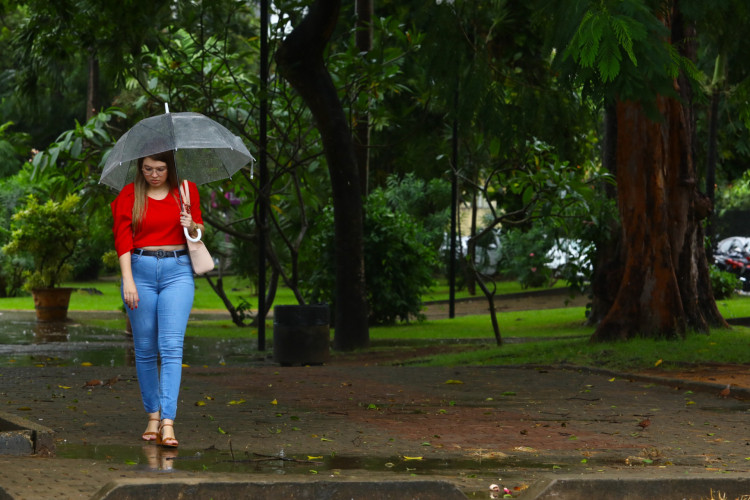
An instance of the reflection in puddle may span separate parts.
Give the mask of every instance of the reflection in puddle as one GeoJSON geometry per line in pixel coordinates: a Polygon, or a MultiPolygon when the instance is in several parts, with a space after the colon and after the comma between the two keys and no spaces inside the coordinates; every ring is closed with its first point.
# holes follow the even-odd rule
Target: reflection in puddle
{"type": "Polygon", "coordinates": [[[55,323],[37,322],[34,326],[34,343],[68,342],[69,331],[68,333],[67,323],[55,323]]]}
{"type": "Polygon", "coordinates": [[[152,471],[158,471],[169,472],[174,470],[174,463],[179,455],[178,449],[165,448],[151,444],[142,446],[142,454],[145,459],[145,466],[152,471]]]}
{"type": "MultiPolygon", "coordinates": [[[[132,338],[125,330],[86,325],[71,321],[63,323],[38,323],[32,316],[3,312],[0,317],[0,366],[63,366],[89,363],[93,366],[134,366],[134,358],[132,338]]],[[[257,341],[246,339],[225,339],[186,337],[184,349],[184,363],[195,366],[214,366],[221,364],[243,365],[265,363],[264,357],[258,359],[257,341]]]]}
{"type": "MultiPolygon", "coordinates": [[[[402,457],[369,457],[332,454],[312,457],[305,454],[280,456],[257,455],[250,453],[240,454],[214,448],[204,450],[170,449],[151,444],[139,446],[58,444],[56,457],[68,459],[84,459],[108,463],[114,466],[130,465],[140,470],[168,472],[173,471],[201,471],[217,473],[245,473],[253,471],[261,471],[279,474],[309,474],[312,469],[317,473],[336,471],[357,471],[384,472],[409,475],[453,475],[458,471],[493,473],[509,465],[508,461],[494,460],[427,458],[420,460],[406,460],[402,457]]],[[[551,470],[558,465],[538,463],[515,463],[514,468],[520,465],[531,469],[551,470]]]]}

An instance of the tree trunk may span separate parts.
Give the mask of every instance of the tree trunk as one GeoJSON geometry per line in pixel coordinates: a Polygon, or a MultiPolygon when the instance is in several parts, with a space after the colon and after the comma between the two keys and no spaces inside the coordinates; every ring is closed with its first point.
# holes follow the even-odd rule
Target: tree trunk
{"type": "Polygon", "coordinates": [[[89,53],[88,68],[87,100],[86,119],[87,121],[95,116],[99,109],[100,105],[99,78],[99,62],[94,49],[90,49],[89,53]]]}
{"type": "MultiPolygon", "coordinates": [[[[369,192],[369,169],[370,129],[369,110],[364,110],[356,114],[354,131],[356,139],[354,144],[356,157],[359,169],[362,196],[366,197],[369,192]]],[[[372,48],[373,40],[373,29],[372,24],[373,10],[373,0],[356,0],[357,25],[356,30],[356,43],[359,53],[366,57],[372,48]]]]}
{"type": "MultiPolygon", "coordinates": [[[[606,236],[597,242],[591,282],[592,300],[591,309],[586,322],[590,325],[597,325],[606,315],[614,303],[617,290],[622,278],[624,260],[621,249],[621,226],[617,219],[607,222],[606,236]]],[[[605,109],[604,120],[603,161],[604,168],[612,175],[616,175],[616,155],[617,123],[616,110],[614,104],[608,104],[605,109]]],[[[603,183],[602,190],[608,199],[616,199],[617,193],[616,188],[609,183],[603,183]]]]}
{"type": "Polygon", "coordinates": [[[275,56],[280,72],[300,94],[314,117],[321,135],[331,178],[334,209],[336,268],[336,280],[334,322],[334,349],[346,350],[367,347],[369,343],[368,319],[364,267],[363,232],[363,206],[360,190],[360,181],[351,134],[336,89],[324,63],[323,52],[337,22],[341,1],[329,0],[317,0],[310,8],[304,19],[281,44],[275,56]]]}
{"type": "MultiPolygon", "coordinates": [[[[622,224],[622,237],[625,260],[623,276],[613,305],[592,336],[593,341],[626,340],[637,336],[648,337],[682,338],[689,329],[707,333],[711,326],[728,326],[718,311],[711,288],[701,223],[710,213],[711,208],[706,196],[698,191],[693,149],[694,119],[692,111],[692,90],[687,79],[680,77],[675,82],[675,89],[680,95],[680,100],[658,96],[654,106],[661,119],[657,122],[650,119],[642,105],[633,101],[618,101],[616,110],[617,118],[616,175],[618,190],[618,203],[622,224]]],[[[691,26],[686,26],[675,1],[671,19],[667,20],[672,36],[671,42],[687,57],[694,58],[694,31],[691,26]]]]}
{"type": "Polygon", "coordinates": [[[640,103],[630,101],[617,103],[617,168],[618,201],[623,227],[623,246],[625,254],[624,274],[613,305],[591,338],[595,341],[626,340],[637,336],[675,338],[684,337],[689,327],[706,333],[710,326],[727,325],[719,314],[711,291],[700,220],[705,214],[703,197],[697,191],[694,167],[691,157],[689,124],[678,100],[658,97],[657,108],[664,120],[658,123],[650,120],[640,103]]]}

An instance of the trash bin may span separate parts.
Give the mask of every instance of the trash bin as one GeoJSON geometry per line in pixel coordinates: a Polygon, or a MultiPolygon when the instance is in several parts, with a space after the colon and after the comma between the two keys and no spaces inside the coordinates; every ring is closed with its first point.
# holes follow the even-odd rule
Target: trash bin
{"type": "Polygon", "coordinates": [[[283,366],[302,365],[319,365],[328,361],[330,357],[329,345],[330,343],[329,308],[328,304],[316,304],[314,305],[280,305],[274,307],[273,332],[273,352],[274,360],[283,366]]]}

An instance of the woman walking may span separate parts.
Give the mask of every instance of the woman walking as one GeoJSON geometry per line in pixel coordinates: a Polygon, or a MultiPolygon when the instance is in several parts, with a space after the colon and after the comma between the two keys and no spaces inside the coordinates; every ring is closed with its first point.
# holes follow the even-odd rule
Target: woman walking
{"type": "Polygon", "coordinates": [[[144,406],[149,421],[141,439],[169,447],[178,447],[174,429],[181,376],[184,336],[194,297],[194,280],[183,227],[193,237],[204,227],[195,183],[189,182],[189,198],[194,205],[181,205],[173,150],[139,159],[134,182],[125,186],[111,205],[114,220],[113,233],[122,275],[122,296],[132,327],[135,352],[136,370],[144,406]]]}

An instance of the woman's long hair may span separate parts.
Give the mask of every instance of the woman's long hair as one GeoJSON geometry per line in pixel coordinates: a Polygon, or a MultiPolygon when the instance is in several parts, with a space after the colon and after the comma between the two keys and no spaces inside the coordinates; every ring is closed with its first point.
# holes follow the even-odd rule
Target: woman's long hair
{"type": "MultiPolygon", "coordinates": [[[[148,195],[147,197],[148,184],[142,170],[145,157],[138,159],[137,169],[135,173],[134,188],[135,197],[134,201],[132,217],[134,234],[140,229],[148,207],[148,195]]],[[[166,163],[167,167],[167,181],[170,187],[170,194],[180,203],[175,193],[178,187],[178,181],[173,150],[162,152],[147,156],[153,160],[166,163]]]]}

